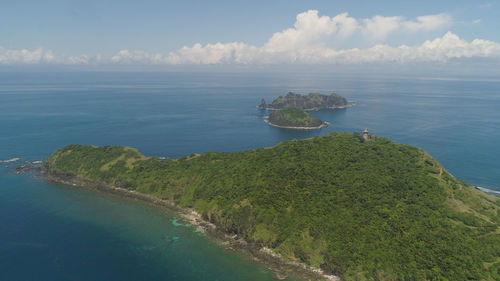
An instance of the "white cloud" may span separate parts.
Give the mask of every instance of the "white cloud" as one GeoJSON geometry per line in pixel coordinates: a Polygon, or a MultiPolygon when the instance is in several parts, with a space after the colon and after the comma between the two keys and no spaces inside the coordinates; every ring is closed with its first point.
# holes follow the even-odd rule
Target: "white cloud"
{"type": "Polygon", "coordinates": [[[376,41],[385,40],[389,34],[393,32],[399,28],[403,17],[391,17],[375,16],[370,19],[364,19],[363,22],[364,24],[362,28],[364,35],[371,39],[376,41]]]}
{"type": "Polygon", "coordinates": [[[87,64],[91,63],[92,59],[87,55],[83,54],[84,55],[76,56],[69,56],[65,58],[59,59],[59,63],[64,64],[76,65],[81,64],[87,64]]]}
{"type": "Polygon", "coordinates": [[[250,63],[262,53],[261,49],[253,46],[250,46],[244,43],[233,42],[225,44],[221,43],[212,44],[208,44],[204,46],[200,44],[196,44],[192,47],[184,47],[176,52],[172,52],[163,60],[167,63],[174,64],[208,64],[231,63],[239,63],[243,64],[250,63]]]}
{"type": "Polygon", "coordinates": [[[217,44],[204,46],[197,44],[191,48],[185,47],[178,52],[174,52],[164,59],[164,63],[177,64],[275,64],[288,63],[319,64],[383,62],[396,62],[400,63],[415,62],[445,62],[451,59],[459,58],[488,57],[500,59],[500,44],[492,41],[478,39],[468,42],[448,31],[444,36],[431,40],[426,41],[420,45],[412,46],[402,45],[395,47],[381,44],[365,49],[354,48],[337,50],[324,47],[303,47],[296,49],[270,49],[265,47],[259,48],[241,43],[217,44]]]}
{"type": "Polygon", "coordinates": [[[443,37],[429,41],[425,41],[422,45],[412,46],[403,45],[395,47],[384,44],[376,44],[372,47],[363,49],[355,48],[349,48],[337,49],[327,46],[328,38],[336,41],[348,39],[354,36],[359,36],[370,41],[381,42],[392,34],[398,32],[411,33],[433,31],[442,29],[452,24],[453,20],[451,16],[447,14],[428,15],[418,17],[414,20],[407,20],[402,17],[391,17],[375,16],[369,19],[358,20],[345,13],[334,17],[318,16],[318,11],[308,11],[297,15],[294,26],[272,35],[268,42],[261,47],[252,46],[240,42],[209,44],[205,45],[197,44],[191,47],[184,47],[162,59],[163,63],[174,64],[274,64],[291,63],[314,64],[385,62],[436,61],[442,62],[456,58],[485,57],[494,57],[498,58],[500,53],[499,44],[491,41],[477,39],[471,42],[467,42],[451,32],[446,33],[443,37]]]}
{"type": "Polygon", "coordinates": [[[492,41],[476,39],[471,42],[468,42],[449,32],[442,37],[427,41],[421,45],[415,46],[410,46],[402,45],[397,47],[393,47],[386,45],[379,45],[366,49],[354,49],[342,50],[338,52],[324,53],[324,60],[334,63],[355,63],[378,62],[397,62],[401,63],[414,62],[444,62],[456,58],[489,57],[500,59],[500,44],[492,41]]]}
{"type": "Polygon", "coordinates": [[[423,31],[439,30],[440,29],[449,27],[453,22],[453,18],[449,14],[443,13],[442,14],[419,16],[416,21],[402,21],[402,27],[407,30],[412,32],[423,31]]]}
{"type": "Polygon", "coordinates": [[[401,16],[386,17],[378,15],[367,19],[356,19],[344,13],[332,17],[319,15],[318,11],[312,10],[298,14],[293,27],[274,33],[263,46],[254,46],[241,42],[219,43],[203,45],[199,43],[171,52],[166,55],[138,50],[121,50],[110,58],[90,57],[86,55],[74,56],[56,56],[51,52],[40,49],[32,50],[11,50],[0,47],[0,64],[28,64],[39,63],[62,64],[99,64],[103,63],[122,64],[156,64],[160,65],[197,64],[351,64],[378,62],[395,62],[399,63],[418,62],[445,62],[452,59],[469,58],[490,58],[500,62],[500,44],[492,41],[477,39],[469,42],[450,32],[441,37],[426,41],[419,45],[410,45],[391,46],[386,43],[387,38],[401,34],[417,34],[424,35],[430,32],[442,31],[453,24],[453,18],[447,13],[420,16],[413,20],[408,20],[401,16]],[[352,42],[371,42],[368,48],[354,48],[352,42]]]}
{"type": "Polygon", "coordinates": [[[86,55],[74,56],[60,57],[56,56],[50,51],[44,51],[43,49],[39,48],[32,51],[25,49],[20,50],[12,49],[8,49],[0,46],[0,64],[12,65],[15,64],[38,64],[42,63],[51,64],[86,64],[90,63],[91,59],[86,55]]]}
{"type": "MultiPolygon", "coordinates": [[[[369,19],[358,20],[345,13],[333,17],[325,16],[319,16],[316,10],[309,11],[298,14],[293,27],[274,33],[267,43],[261,47],[251,46],[241,42],[208,44],[204,46],[198,43],[190,47],[186,46],[177,51],[171,53],[160,61],[171,64],[228,64],[232,63],[243,64],[296,63],[333,63],[338,61],[349,62],[388,60],[402,61],[401,49],[405,51],[406,47],[393,48],[385,45],[377,45],[371,48],[360,50],[355,48],[338,50],[328,47],[328,42],[340,43],[358,36],[363,40],[373,42],[381,42],[393,33],[398,32],[412,33],[439,30],[452,24],[452,17],[447,14],[428,15],[417,17],[415,21],[406,20],[402,17],[393,17],[375,16],[369,19]]],[[[127,54],[117,55],[125,58],[127,54]]]]}
{"type": "Polygon", "coordinates": [[[422,16],[416,17],[416,21],[406,20],[402,17],[397,16],[387,17],[377,15],[369,19],[364,19],[361,29],[365,36],[379,42],[385,40],[391,33],[400,32],[411,32],[411,33],[437,30],[449,27],[453,22],[452,18],[449,14],[444,13],[440,14],[422,16]]]}
{"type": "Polygon", "coordinates": [[[358,27],[358,23],[356,19],[349,17],[347,13],[340,14],[332,18],[325,16],[319,17],[317,10],[310,10],[306,12],[298,14],[293,28],[289,28],[281,32],[274,33],[273,35],[265,45],[264,48],[270,51],[282,51],[306,47],[313,45],[321,45],[322,38],[333,35],[337,35],[341,37],[346,37],[352,34],[358,27]]]}
{"type": "Polygon", "coordinates": [[[15,50],[7,49],[1,46],[0,47],[0,63],[5,64],[13,64],[17,63],[32,64],[41,62],[48,59],[50,62],[53,58],[52,52],[44,53],[42,49],[37,49],[33,51],[30,51],[26,49],[19,50],[15,50]]]}
{"type": "Polygon", "coordinates": [[[127,50],[121,50],[111,58],[111,62],[116,63],[153,63],[153,61],[152,57],[149,53],[142,51],[135,51],[131,52],[127,50]]]}

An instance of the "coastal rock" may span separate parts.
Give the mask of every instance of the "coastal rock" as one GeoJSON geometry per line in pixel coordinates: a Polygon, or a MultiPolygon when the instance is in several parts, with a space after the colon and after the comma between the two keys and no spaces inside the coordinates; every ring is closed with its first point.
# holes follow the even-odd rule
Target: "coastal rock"
{"type": "Polygon", "coordinates": [[[27,162],[20,166],[15,168],[13,172],[16,174],[23,174],[40,171],[42,163],[42,161],[36,161],[32,162],[27,162]]]}
{"type": "Polygon", "coordinates": [[[275,271],[273,274],[273,278],[277,280],[284,280],[288,278],[288,274],[284,272],[279,272],[275,271]]]}

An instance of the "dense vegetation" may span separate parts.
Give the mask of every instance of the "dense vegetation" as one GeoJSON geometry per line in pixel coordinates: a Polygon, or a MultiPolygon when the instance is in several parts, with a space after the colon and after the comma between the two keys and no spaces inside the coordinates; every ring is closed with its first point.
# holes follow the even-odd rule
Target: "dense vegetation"
{"type": "Polygon", "coordinates": [[[265,100],[262,100],[258,108],[267,109],[281,109],[287,107],[295,107],[304,110],[312,110],[327,109],[340,108],[349,105],[348,101],[343,97],[335,93],[328,95],[323,95],[316,93],[310,93],[307,95],[303,95],[290,92],[285,96],[281,96],[276,99],[270,104],[266,104],[265,100]]]}
{"type": "Polygon", "coordinates": [[[46,170],[80,177],[134,190],[173,201],[182,206],[192,207],[206,218],[225,230],[272,249],[290,260],[301,261],[339,275],[348,280],[500,280],[500,203],[498,198],[484,193],[454,178],[431,157],[422,150],[412,146],[394,143],[384,138],[364,143],[358,134],[341,134],[335,133],[306,140],[287,141],[273,147],[232,153],[211,152],[163,162],[156,158],[146,158],[134,149],[115,146],[98,147],[77,145],[70,145],[53,153],[44,163],[46,170]]]}
{"type": "Polygon", "coordinates": [[[282,109],[271,112],[269,116],[268,121],[270,124],[282,127],[312,127],[312,128],[321,126],[324,122],[320,120],[301,110],[294,107],[287,107],[282,109]]]}

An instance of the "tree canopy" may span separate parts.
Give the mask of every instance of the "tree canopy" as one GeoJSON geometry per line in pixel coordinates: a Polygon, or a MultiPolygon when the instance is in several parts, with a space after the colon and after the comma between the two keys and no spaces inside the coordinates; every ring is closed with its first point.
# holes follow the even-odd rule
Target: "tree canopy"
{"type": "Polygon", "coordinates": [[[359,135],[334,133],[325,136],[282,142],[273,147],[230,153],[212,152],[164,161],[154,157],[146,158],[134,149],[117,146],[94,147],[72,144],[54,152],[44,163],[45,169],[136,191],[172,201],[181,206],[193,208],[219,227],[281,254],[284,258],[322,268],[347,280],[500,280],[500,202],[498,198],[482,192],[450,175],[438,162],[421,149],[408,145],[394,143],[382,137],[365,143],[359,135]]]}

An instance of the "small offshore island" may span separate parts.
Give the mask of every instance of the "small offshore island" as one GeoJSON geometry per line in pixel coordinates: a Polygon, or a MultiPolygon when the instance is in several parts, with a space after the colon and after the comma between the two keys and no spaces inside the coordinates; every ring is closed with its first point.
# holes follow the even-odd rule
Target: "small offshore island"
{"type": "Polygon", "coordinates": [[[155,157],[145,157],[135,149],[119,146],[105,146],[101,147],[72,144],[56,151],[44,161],[42,171],[44,176],[53,181],[134,195],[138,198],[160,205],[168,205],[197,215],[220,231],[245,242],[243,247],[256,247],[272,256],[289,262],[306,265],[343,280],[500,280],[500,199],[479,190],[453,177],[434,159],[422,149],[366,134],[334,133],[309,139],[282,142],[273,147],[229,153],[211,152],[162,161],[155,157]]]}
{"type": "Polygon", "coordinates": [[[306,112],[294,107],[285,107],[285,108],[274,111],[271,112],[269,116],[265,121],[268,124],[276,127],[292,129],[319,129],[323,127],[328,126],[328,122],[325,122],[316,118],[315,118],[306,112]]]}
{"type": "Polygon", "coordinates": [[[285,97],[281,96],[274,100],[271,104],[267,104],[264,99],[261,100],[261,104],[257,107],[260,109],[273,110],[265,121],[269,125],[281,128],[305,130],[315,129],[319,129],[329,125],[329,123],[315,118],[306,112],[305,111],[343,108],[354,105],[348,102],[345,98],[335,93],[327,96],[316,93],[310,93],[307,95],[303,95],[289,92],[285,97]]]}
{"type": "Polygon", "coordinates": [[[334,109],[345,108],[353,105],[353,103],[349,103],[345,98],[335,93],[328,95],[322,95],[318,93],[310,93],[306,95],[297,94],[290,91],[285,97],[281,96],[274,100],[271,104],[267,104],[264,99],[261,100],[261,104],[257,107],[261,109],[274,110],[282,109],[286,107],[294,107],[304,111],[309,111],[325,109],[334,109]]]}

